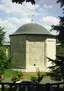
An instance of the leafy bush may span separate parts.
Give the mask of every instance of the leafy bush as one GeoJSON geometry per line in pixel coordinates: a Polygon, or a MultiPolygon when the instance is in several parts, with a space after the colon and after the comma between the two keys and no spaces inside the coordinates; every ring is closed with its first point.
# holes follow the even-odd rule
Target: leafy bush
{"type": "Polygon", "coordinates": [[[11,57],[6,58],[5,52],[5,48],[4,47],[0,47],[0,74],[4,74],[4,70],[7,69],[8,69],[8,67],[11,62],[11,57]]]}
{"type": "Polygon", "coordinates": [[[17,81],[19,81],[19,78],[16,76],[11,76],[11,81],[15,83],[17,81]]]}
{"type": "Polygon", "coordinates": [[[38,70],[37,72],[37,76],[36,77],[34,76],[31,77],[31,81],[33,82],[40,83],[45,75],[41,72],[38,70]]]}
{"type": "Polygon", "coordinates": [[[37,83],[37,77],[33,76],[31,77],[31,81],[37,83]]]}
{"type": "Polygon", "coordinates": [[[23,78],[23,72],[19,71],[18,72],[18,76],[20,80],[23,78]]]}
{"type": "Polygon", "coordinates": [[[18,72],[18,77],[23,76],[23,72],[19,71],[18,72]]]}
{"type": "Polygon", "coordinates": [[[0,83],[3,79],[4,81],[4,75],[0,74],[0,83]]]}
{"type": "Polygon", "coordinates": [[[40,83],[45,75],[41,72],[38,70],[37,75],[37,82],[40,83]]]}

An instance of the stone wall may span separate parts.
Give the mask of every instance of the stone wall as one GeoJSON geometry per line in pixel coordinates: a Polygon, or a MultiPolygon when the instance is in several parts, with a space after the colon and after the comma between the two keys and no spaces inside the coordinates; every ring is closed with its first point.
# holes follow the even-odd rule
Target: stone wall
{"type": "Polygon", "coordinates": [[[45,44],[45,40],[46,38],[42,36],[38,35],[29,35],[31,36],[26,36],[26,63],[27,61],[26,65],[27,69],[32,71],[36,71],[38,69],[43,70],[45,65],[44,66],[45,61],[44,63],[45,59],[45,55],[46,57],[45,51],[45,47],[46,49],[45,44]]]}
{"type": "Polygon", "coordinates": [[[50,36],[36,35],[18,35],[20,36],[16,35],[18,36],[11,36],[11,48],[12,62],[12,67],[19,69],[24,69],[29,72],[33,72],[39,69],[41,71],[48,71],[48,68],[46,68],[52,64],[48,61],[47,57],[49,57],[53,59],[55,59],[56,55],[56,39],[52,38],[48,37],[50,36]]]}
{"type": "MultiPolygon", "coordinates": [[[[47,38],[46,41],[46,56],[52,59],[55,59],[56,57],[56,39],[52,38],[47,38]]],[[[50,59],[46,59],[46,63],[47,61],[46,65],[48,68],[51,64],[52,65],[50,61],[48,60],[50,59]]]]}
{"type": "Polygon", "coordinates": [[[26,47],[25,36],[24,35],[20,36],[22,35],[17,36],[19,35],[15,36],[11,36],[11,50],[12,60],[12,64],[14,68],[24,68],[25,70],[26,66],[26,47]]]}

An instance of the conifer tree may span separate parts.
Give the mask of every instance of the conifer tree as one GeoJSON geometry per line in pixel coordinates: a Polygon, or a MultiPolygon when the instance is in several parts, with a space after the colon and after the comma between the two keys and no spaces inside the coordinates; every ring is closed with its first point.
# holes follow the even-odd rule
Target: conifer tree
{"type": "MultiPolygon", "coordinates": [[[[53,79],[58,80],[64,80],[64,55],[61,54],[61,48],[60,51],[60,55],[57,54],[56,56],[56,60],[54,60],[49,58],[49,59],[52,63],[52,66],[48,67],[51,69],[51,73],[47,74],[50,75],[53,79]]],[[[52,26],[52,30],[56,30],[60,33],[57,35],[56,34],[56,39],[60,42],[60,46],[62,46],[64,50],[64,15],[63,17],[59,17],[60,19],[60,21],[58,25],[54,25],[52,26]]],[[[63,6],[64,8],[64,0],[59,0],[56,2],[61,4],[60,5],[64,12],[63,6]]]]}

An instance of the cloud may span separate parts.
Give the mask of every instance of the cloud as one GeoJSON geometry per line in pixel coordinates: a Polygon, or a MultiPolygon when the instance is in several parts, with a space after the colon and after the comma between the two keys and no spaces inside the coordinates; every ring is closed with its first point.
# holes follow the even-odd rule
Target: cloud
{"type": "Polygon", "coordinates": [[[56,35],[59,33],[55,30],[52,30],[51,32],[51,26],[47,25],[43,25],[51,34],[56,35]]]}
{"type": "Polygon", "coordinates": [[[38,4],[34,5],[31,4],[31,2],[26,2],[28,3],[24,2],[21,6],[21,4],[12,3],[11,0],[3,0],[3,3],[5,3],[0,5],[0,10],[5,12],[9,14],[16,13],[24,16],[25,15],[29,15],[33,14],[37,15],[38,14],[34,11],[39,8],[39,5],[38,4]]]}
{"type": "Polygon", "coordinates": [[[13,33],[16,29],[16,26],[7,20],[4,20],[0,18],[0,26],[3,27],[4,27],[4,31],[6,32],[5,37],[5,42],[6,40],[9,41],[9,35],[13,33]]]}
{"type": "Polygon", "coordinates": [[[52,26],[44,25],[43,25],[46,29],[50,31],[51,27],[52,26]]]}
{"type": "Polygon", "coordinates": [[[43,17],[41,20],[42,22],[47,24],[48,25],[55,25],[59,24],[59,19],[55,17],[51,16],[45,16],[47,17],[43,17]]]}
{"type": "Polygon", "coordinates": [[[51,33],[51,34],[56,35],[59,33],[55,30],[51,31],[49,30],[51,30],[51,25],[55,25],[59,24],[59,20],[60,21],[58,18],[51,16],[47,16],[45,17],[44,17],[41,19],[40,20],[45,28],[50,31],[51,33]]]}
{"type": "Polygon", "coordinates": [[[17,30],[20,26],[26,23],[32,22],[31,21],[30,16],[31,18],[34,13],[34,17],[35,21],[36,22],[40,23],[39,22],[42,24],[49,30],[51,25],[56,24],[58,24],[58,20],[59,22],[58,18],[56,18],[52,16],[43,17],[41,16],[46,16],[48,14],[49,16],[49,12],[47,12],[47,9],[51,9],[53,6],[53,5],[51,2],[50,5],[48,1],[47,3],[48,0],[43,1],[45,0],[35,0],[38,2],[34,5],[33,5],[29,2],[26,3],[25,1],[22,5],[20,4],[12,3],[11,0],[1,0],[0,9],[0,18],[1,16],[0,21],[0,25],[4,27],[5,28],[4,31],[8,31],[6,33],[6,40],[9,40],[9,34],[11,34],[17,30]],[[41,17],[41,21],[40,19],[41,17]]]}
{"type": "Polygon", "coordinates": [[[44,12],[44,9],[43,8],[39,8],[39,11],[44,12]]]}
{"type": "Polygon", "coordinates": [[[3,11],[0,13],[4,15],[2,17],[1,15],[0,22],[0,26],[4,27],[4,31],[6,31],[6,40],[9,40],[9,35],[16,31],[20,26],[26,23],[32,22],[31,21],[30,17],[34,14],[34,15],[38,15],[38,12],[37,14],[36,9],[38,9],[40,7],[39,4],[33,5],[32,6],[31,2],[26,2],[28,3],[24,2],[21,6],[21,4],[12,3],[11,0],[2,0],[0,6],[0,11],[3,11]]]}
{"type": "Polygon", "coordinates": [[[31,19],[29,18],[20,18],[14,17],[10,17],[9,16],[8,21],[14,23],[15,24],[19,24],[17,25],[22,24],[20,25],[31,22],[31,19]]]}
{"type": "Polygon", "coordinates": [[[14,17],[10,17],[6,20],[2,20],[4,19],[0,18],[0,26],[4,27],[4,31],[6,32],[5,40],[8,40],[9,42],[9,35],[13,33],[22,25],[26,23],[30,23],[31,21],[31,19],[29,18],[24,18],[26,19],[22,18],[24,19],[14,17]]]}
{"type": "Polygon", "coordinates": [[[44,8],[49,9],[47,8],[52,8],[52,5],[48,5],[44,4],[44,8]]]}

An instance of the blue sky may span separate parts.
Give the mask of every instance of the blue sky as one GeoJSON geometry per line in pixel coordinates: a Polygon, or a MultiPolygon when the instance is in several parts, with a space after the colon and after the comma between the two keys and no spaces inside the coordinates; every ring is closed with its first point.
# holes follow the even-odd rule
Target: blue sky
{"type": "MultiPolygon", "coordinates": [[[[63,12],[61,8],[60,9],[60,4],[57,4],[56,1],[58,0],[36,0],[36,4],[34,5],[33,6],[30,2],[28,3],[24,2],[21,6],[21,4],[12,3],[11,0],[0,0],[0,26],[4,27],[4,31],[6,31],[5,41],[9,41],[9,35],[13,33],[22,25],[26,23],[31,23],[31,19],[33,18],[33,22],[35,23],[39,23],[40,24],[49,30],[50,30],[52,24],[53,25],[57,25],[59,23],[59,19],[58,16],[62,16],[63,15],[62,11],[63,12]]],[[[54,34],[56,34],[56,32],[51,32],[54,34]]]]}

